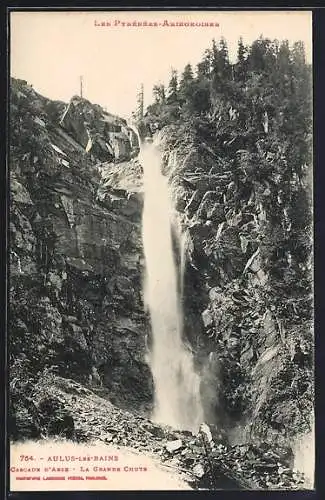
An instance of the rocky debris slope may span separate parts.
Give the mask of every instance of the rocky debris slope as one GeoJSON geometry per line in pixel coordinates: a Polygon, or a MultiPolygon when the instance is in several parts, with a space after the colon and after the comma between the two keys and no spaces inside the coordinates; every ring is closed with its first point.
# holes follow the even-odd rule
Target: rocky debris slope
{"type": "Polygon", "coordinates": [[[287,166],[286,147],[277,143],[273,136],[245,137],[239,130],[233,131],[221,118],[218,127],[209,134],[205,129],[200,136],[200,124],[193,130],[189,124],[185,127],[167,126],[158,133],[157,140],[163,155],[165,173],[169,179],[175,202],[176,216],[181,222],[184,234],[187,258],[184,301],[187,334],[197,354],[197,363],[202,375],[202,392],[206,413],[212,422],[216,421],[230,433],[232,425],[245,427],[248,441],[257,442],[261,439],[277,442],[290,448],[297,434],[309,432],[313,407],[313,370],[311,224],[311,185],[307,166],[290,173],[287,166]]]}
{"type": "MultiPolygon", "coordinates": [[[[150,408],[152,397],[152,384],[150,372],[145,359],[146,354],[145,335],[148,328],[148,321],[143,309],[141,293],[142,251],[140,220],[142,207],[141,196],[128,190],[131,186],[105,185],[100,173],[102,164],[95,151],[85,152],[82,141],[67,127],[67,119],[72,125],[75,115],[65,111],[65,103],[49,101],[38,94],[25,82],[12,79],[10,111],[10,302],[9,334],[11,399],[13,413],[22,412],[27,418],[28,408],[23,408],[21,397],[31,376],[41,376],[44,369],[55,366],[60,375],[74,378],[80,382],[104,386],[107,397],[121,405],[145,411],[150,408]],[[63,115],[66,129],[59,124],[63,115]]],[[[95,120],[100,108],[79,100],[78,105],[90,123],[89,113],[95,120]]],[[[119,164],[105,163],[105,172],[114,174],[119,164]]],[[[132,160],[135,183],[138,182],[140,166],[132,160]]],[[[14,431],[24,435],[23,418],[19,418],[22,428],[14,431]]]]}
{"type": "Polygon", "coordinates": [[[156,424],[136,412],[131,413],[120,409],[100,396],[101,388],[91,389],[72,380],[60,377],[48,371],[42,380],[36,383],[29,402],[37,416],[38,428],[37,438],[49,438],[57,436],[80,442],[100,442],[124,449],[131,449],[143,456],[150,456],[158,460],[166,468],[177,474],[194,489],[299,489],[303,481],[302,476],[292,470],[278,448],[274,448],[267,444],[257,447],[249,445],[230,446],[220,433],[204,424],[197,434],[186,431],[176,431],[169,427],[156,424]]]}

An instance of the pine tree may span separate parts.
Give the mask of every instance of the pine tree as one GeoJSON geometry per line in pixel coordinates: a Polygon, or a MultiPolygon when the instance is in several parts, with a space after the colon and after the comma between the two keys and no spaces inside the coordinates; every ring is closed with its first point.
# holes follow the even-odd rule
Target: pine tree
{"type": "Polygon", "coordinates": [[[201,62],[198,63],[197,68],[197,77],[200,78],[204,77],[208,78],[210,76],[211,70],[211,50],[207,49],[204,54],[201,62]]]}
{"type": "Polygon", "coordinates": [[[216,102],[222,94],[224,96],[232,93],[232,82],[234,78],[233,66],[230,64],[227,43],[225,39],[222,37],[218,44],[213,38],[211,53],[211,81],[212,101],[216,102]]]}
{"type": "Polygon", "coordinates": [[[137,108],[136,113],[137,119],[138,121],[143,120],[144,112],[144,87],[142,83],[140,89],[140,90],[137,95],[137,108]]]}
{"type": "Polygon", "coordinates": [[[228,48],[226,40],[222,37],[219,43],[219,64],[221,76],[221,78],[227,78],[230,76],[231,72],[231,65],[230,67],[228,48]]]}
{"type": "Polygon", "coordinates": [[[219,52],[215,39],[212,40],[211,58],[211,62],[212,72],[214,77],[218,75],[219,73],[219,52]]]}
{"type": "Polygon", "coordinates": [[[186,86],[189,82],[193,81],[193,72],[191,64],[187,64],[184,69],[180,83],[180,88],[183,84],[184,85],[186,86]]]}
{"type": "Polygon", "coordinates": [[[176,69],[172,69],[171,74],[171,78],[169,83],[168,90],[167,102],[169,103],[173,103],[177,102],[178,96],[178,77],[176,69]]]}
{"type": "Polygon", "coordinates": [[[277,68],[281,75],[288,75],[289,71],[290,61],[290,51],[289,44],[288,40],[284,40],[281,44],[279,48],[277,59],[277,68]]]}
{"type": "Polygon", "coordinates": [[[304,43],[300,41],[293,43],[292,54],[292,62],[295,68],[295,73],[300,72],[300,74],[304,74],[307,68],[305,50],[304,43]]]}
{"type": "Polygon", "coordinates": [[[263,72],[265,68],[265,42],[262,36],[256,40],[252,43],[248,57],[248,62],[249,70],[256,73],[263,72]]]}
{"type": "Polygon", "coordinates": [[[165,100],[165,86],[162,84],[155,84],[153,88],[153,92],[154,100],[156,104],[162,104],[165,100]]]}
{"type": "Polygon", "coordinates": [[[235,71],[236,77],[239,81],[243,81],[246,79],[247,73],[247,49],[243,42],[243,40],[241,36],[238,42],[237,57],[237,62],[235,66],[235,71]]]}
{"type": "Polygon", "coordinates": [[[179,94],[181,98],[186,100],[187,95],[189,90],[190,90],[190,86],[194,79],[193,74],[192,66],[189,64],[187,64],[184,69],[180,82],[179,87],[179,94]]]}

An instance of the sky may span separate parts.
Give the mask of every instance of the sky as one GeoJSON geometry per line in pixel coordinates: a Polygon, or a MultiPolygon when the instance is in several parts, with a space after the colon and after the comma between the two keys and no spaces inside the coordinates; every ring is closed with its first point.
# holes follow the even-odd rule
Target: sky
{"type": "Polygon", "coordinates": [[[142,83],[144,87],[145,106],[152,102],[152,89],[154,84],[163,83],[167,85],[172,67],[181,73],[187,63],[191,63],[194,67],[200,60],[206,48],[210,47],[213,37],[217,41],[223,36],[227,41],[231,60],[235,61],[238,40],[241,35],[247,45],[260,36],[279,40],[288,39],[290,43],[300,40],[304,42],[308,61],[312,60],[312,15],[310,11],[237,11],[233,12],[217,11],[149,11],[111,12],[88,11],[45,12],[30,11],[26,12],[12,12],[10,16],[10,54],[11,76],[26,80],[42,95],[67,102],[74,95],[80,93],[80,76],[83,76],[83,95],[92,102],[101,105],[111,112],[128,119],[136,107],[136,97],[142,83]],[[170,26],[172,22],[214,23],[214,26],[170,26]],[[133,20],[137,23],[156,22],[158,26],[132,26],[133,20]],[[107,26],[100,25],[104,20],[107,26]]]}

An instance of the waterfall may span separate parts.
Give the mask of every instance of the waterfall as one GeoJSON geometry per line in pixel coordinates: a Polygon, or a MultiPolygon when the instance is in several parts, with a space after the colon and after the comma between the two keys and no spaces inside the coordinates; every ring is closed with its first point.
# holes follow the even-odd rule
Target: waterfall
{"type": "Polygon", "coordinates": [[[310,424],[311,428],[310,432],[304,435],[298,437],[293,444],[294,460],[294,469],[304,474],[304,488],[308,489],[312,489],[316,486],[314,485],[315,479],[315,428],[314,415],[312,415],[310,424]]]}
{"type": "Polygon", "coordinates": [[[164,423],[179,429],[184,429],[196,431],[203,420],[199,386],[200,382],[199,376],[195,373],[193,359],[190,349],[183,341],[183,323],[179,285],[182,281],[176,262],[173,247],[173,237],[177,239],[180,235],[173,223],[173,208],[170,191],[166,177],[161,172],[161,156],[154,144],[144,143],[141,148],[139,159],[142,165],[144,174],[144,200],[142,234],[145,258],[145,269],[144,292],[145,304],[150,314],[152,333],[152,341],[148,359],[154,382],[154,409],[152,417],[156,422],[164,423]]]}

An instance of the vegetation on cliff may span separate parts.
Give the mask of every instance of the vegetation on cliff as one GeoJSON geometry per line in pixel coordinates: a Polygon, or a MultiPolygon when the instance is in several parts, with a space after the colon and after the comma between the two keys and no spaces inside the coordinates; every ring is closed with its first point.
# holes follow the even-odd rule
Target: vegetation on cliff
{"type": "Polygon", "coordinates": [[[289,442],[294,435],[309,431],[313,402],[312,203],[312,98],[310,65],[306,63],[303,44],[273,41],[262,37],[247,47],[239,40],[237,61],[230,64],[226,40],[214,41],[194,70],[188,63],[180,76],[173,70],[168,89],[159,84],[153,88],[155,102],[148,108],[141,125],[143,130],[159,133],[166,171],[169,176],[179,214],[188,237],[188,260],[191,271],[185,280],[190,298],[186,299],[187,317],[202,315],[201,340],[196,340],[200,325],[188,323],[188,336],[203,350],[202,359],[210,352],[209,366],[201,368],[216,375],[209,403],[212,421],[217,415],[222,426],[250,422],[250,433],[272,439],[289,442]]]}
{"type": "MultiPolygon", "coordinates": [[[[52,394],[49,401],[47,394],[47,373],[74,379],[91,387],[124,406],[132,405],[132,409],[150,405],[152,393],[150,372],[145,362],[144,332],[147,328],[147,320],[142,306],[141,291],[141,201],[116,181],[109,187],[109,175],[114,176],[116,163],[101,163],[105,150],[96,130],[108,126],[101,116],[108,116],[100,107],[75,97],[70,105],[45,99],[24,81],[12,79],[10,110],[10,220],[9,229],[10,247],[9,326],[10,406],[9,435],[17,440],[48,433],[73,435],[73,428],[66,411],[52,394]],[[87,152],[84,138],[86,126],[90,131],[93,147],[87,152]],[[74,104],[78,107],[77,117],[71,110],[74,104]],[[49,418],[57,423],[49,426],[49,418]]],[[[138,180],[140,168],[129,156],[128,179],[138,180]]],[[[118,131],[111,146],[126,140],[118,131]]],[[[115,161],[120,161],[121,148],[117,148],[115,161]]],[[[106,160],[112,154],[106,149],[106,160]]],[[[106,142],[112,132],[108,129],[106,142]]]]}

